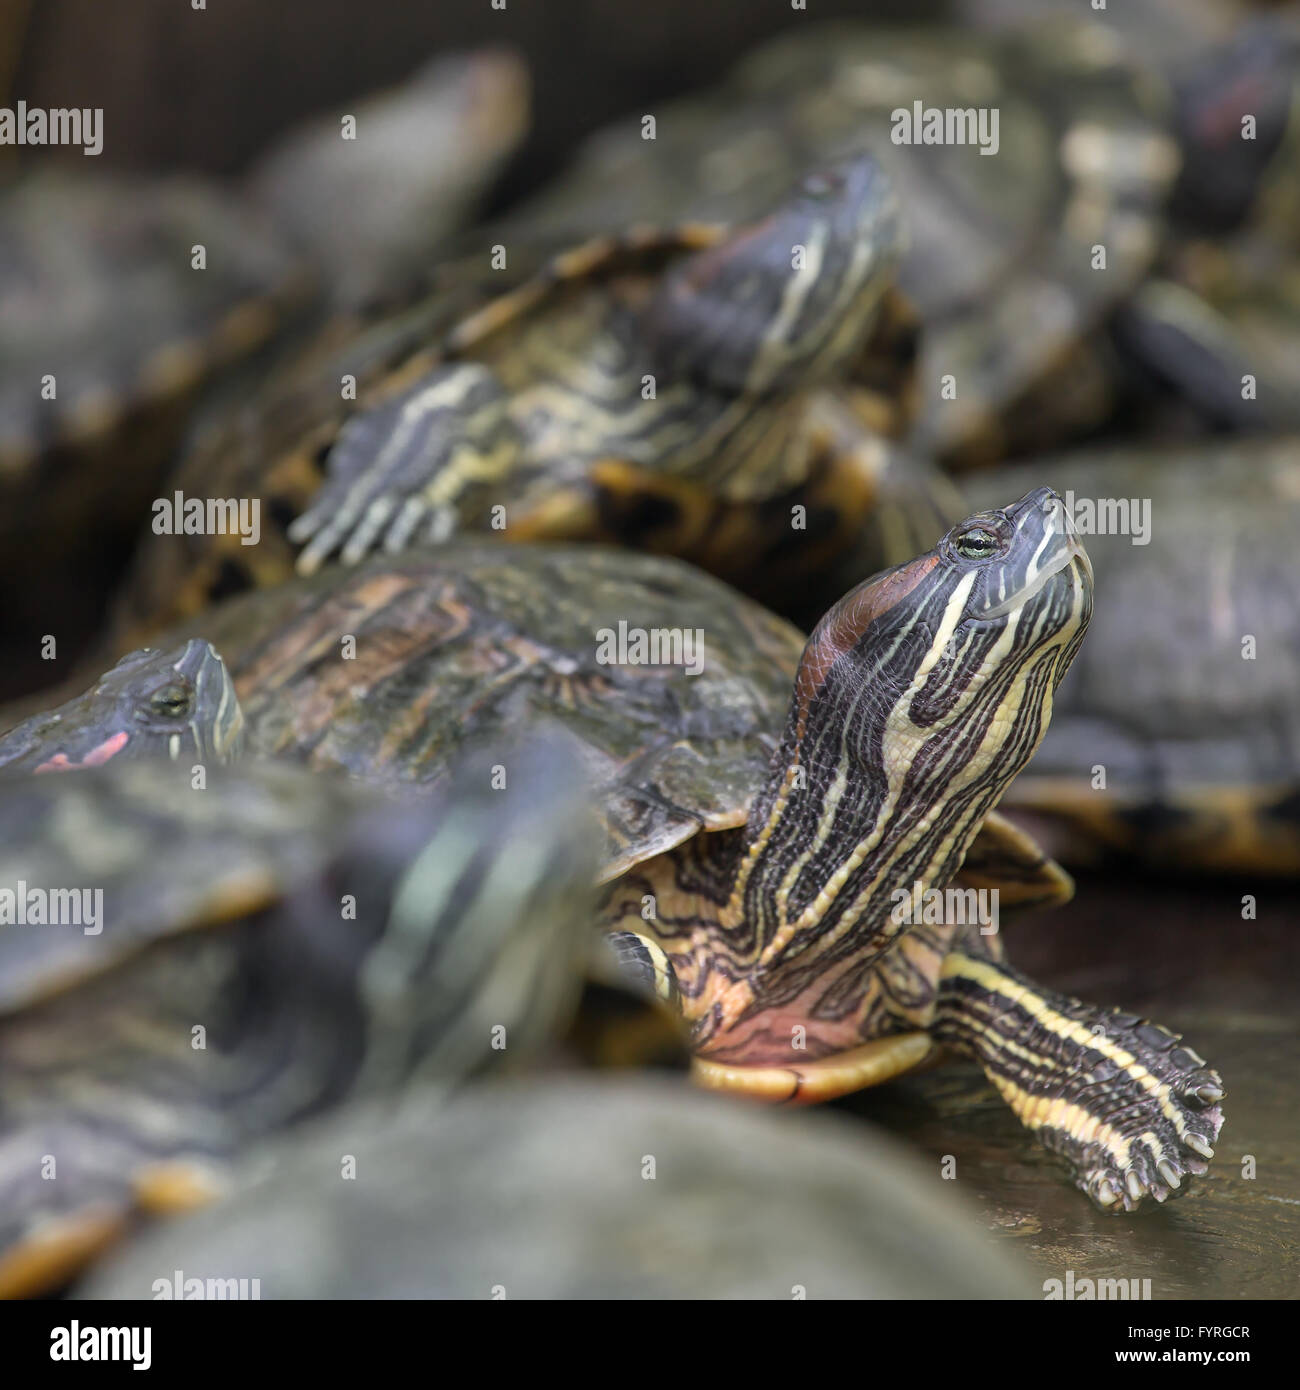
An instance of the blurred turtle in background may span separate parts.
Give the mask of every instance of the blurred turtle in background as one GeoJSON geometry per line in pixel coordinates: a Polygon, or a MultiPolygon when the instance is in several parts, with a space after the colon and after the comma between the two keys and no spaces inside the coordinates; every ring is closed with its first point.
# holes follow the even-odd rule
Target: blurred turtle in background
{"type": "Polygon", "coordinates": [[[569,174],[513,215],[498,235],[508,246],[538,235],[604,228],[651,215],[743,218],[794,170],[852,149],[870,148],[896,185],[910,242],[899,272],[900,287],[914,302],[923,326],[918,374],[922,404],[915,444],[948,463],[987,462],[1097,424],[1110,408],[1110,382],[1085,340],[1148,272],[1161,240],[1163,211],[1180,166],[1170,94],[1102,20],[1092,16],[1026,26],[1018,32],[993,35],[947,26],[904,28],[858,24],[822,25],[770,42],[743,61],[719,90],[658,108],[651,140],[638,117],[590,139],[569,174]],[[900,123],[898,112],[913,122],[916,102],[926,110],[996,113],[997,126],[972,124],[961,143],[927,143],[900,123]],[[1095,265],[1097,246],[1105,247],[1105,269],[1095,265]]]}
{"type": "Polygon", "coordinates": [[[968,484],[973,505],[1039,480],[1051,481],[1072,503],[1096,572],[1097,609],[1088,641],[1057,698],[1051,727],[1031,764],[1009,790],[1003,808],[1020,815],[1066,863],[1087,865],[1109,855],[1179,872],[1300,873],[1300,569],[1295,554],[1300,525],[1300,437],[1264,442],[1215,442],[1163,451],[1135,447],[1048,458],[968,484]],[[1126,528],[1095,534],[1096,517],[1130,519],[1126,528]]]}
{"type": "MultiPolygon", "coordinates": [[[[1232,6],[1143,1],[1080,16],[1076,5],[975,2],[961,9],[977,26],[825,25],[771,42],[744,60],[717,92],[691,97],[626,120],[589,139],[568,175],[512,215],[497,235],[511,247],[543,233],[572,235],[640,216],[742,217],[794,168],[864,145],[879,157],[898,190],[911,243],[900,267],[900,287],[916,304],[923,327],[918,373],[921,412],[914,444],[948,464],[960,467],[1053,446],[1106,425],[1118,411],[1139,422],[1157,383],[1202,416],[1240,406],[1240,375],[1228,370],[1244,354],[1265,377],[1283,329],[1266,336],[1259,324],[1266,292],[1248,316],[1222,285],[1196,283],[1164,249],[1261,221],[1296,237],[1300,47],[1294,25],[1281,15],[1246,22],[1232,6]],[[969,113],[969,125],[928,145],[910,129],[921,115],[969,113]],[[980,112],[999,118],[980,132],[980,112]]],[[[1293,419],[1289,371],[1250,418],[1260,428],[1276,428],[1293,419]]],[[[1243,272],[1255,262],[1246,250],[1236,259],[1243,272]]],[[[1265,270],[1255,283],[1277,286],[1265,270]]]]}
{"type": "Polygon", "coordinates": [[[453,291],[379,325],[356,344],[273,384],[250,413],[213,430],[183,464],[172,485],[186,495],[261,496],[268,514],[258,545],[220,534],[146,537],[124,605],[125,644],[233,590],[280,581],[297,569],[309,573],[334,554],[353,564],[370,552],[443,541],[456,529],[503,531],[512,539],[603,539],[679,555],[746,584],[774,586],[815,568],[859,536],[864,519],[891,488],[907,488],[882,437],[903,410],[908,362],[906,327],[894,316],[890,279],[899,244],[897,199],[873,160],[860,156],[807,176],[761,221],[734,227],[686,224],[658,232],[642,229],[570,249],[522,284],[465,317],[453,291]],[[356,407],[340,393],[340,380],[359,386],[356,407]],[[441,313],[442,337],[423,337],[441,313]]]}
{"type": "Polygon", "coordinates": [[[1124,307],[1115,324],[1115,338],[1135,372],[1126,424],[1147,434],[1205,428],[1266,433],[1300,429],[1300,23],[1281,12],[1246,23],[1224,43],[1179,65],[1174,72],[1188,155],[1173,201],[1174,229],[1155,274],[1124,307]],[[1168,407],[1153,411],[1153,398],[1168,397],[1186,423],[1168,407]]]}
{"type": "Polygon", "coordinates": [[[162,756],[172,759],[225,762],[238,755],[242,736],[243,716],[231,678],[219,654],[205,641],[190,640],[168,651],[142,649],[128,655],[83,694],[63,704],[30,717],[0,735],[0,775],[64,771],[104,765],[111,759],[162,756]]]}
{"type": "Polygon", "coordinates": [[[485,49],[437,56],[400,85],[299,126],[277,141],[249,175],[249,196],[317,269],[327,301],[336,309],[362,309],[372,302],[400,294],[427,275],[452,234],[470,221],[528,128],[530,83],[524,61],[506,50],[485,49]],[[354,121],[354,135],[340,128],[349,117],[354,121]]]}
{"type": "Polygon", "coordinates": [[[164,759],[109,764],[71,777],[13,779],[0,784],[0,908],[9,916],[0,943],[0,1296],[55,1288],[130,1226],[133,1212],[180,1210],[221,1193],[227,1165],[251,1142],[351,1099],[413,1089],[434,1095],[492,1062],[525,1060],[571,1013],[589,933],[592,856],[573,764],[543,743],[464,764],[441,796],[408,799],[290,767],[216,768],[199,789],[164,759]]]}
{"type": "Polygon", "coordinates": [[[265,158],[241,192],[193,178],[43,171],[19,179],[0,194],[0,599],[14,628],[48,632],[56,614],[61,632],[94,621],[84,610],[102,590],[128,536],[139,527],[201,390],[297,322],[343,313],[325,333],[343,337],[359,302],[423,270],[448,234],[462,225],[524,131],[528,83],[520,61],[504,53],[486,52],[438,59],[404,86],[354,107],[355,138],[345,139],[339,117],[290,135],[265,158]]]}
{"type": "Polygon", "coordinates": [[[1087,556],[1059,527],[1059,499],[1039,489],[1014,506],[969,517],[927,554],[858,586],[829,611],[806,644],[794,629],[707,576],[675,561],[599,549],[461,542],[321,574],[232,601],[192,624],[224,653],[243,703],[250,749],[364,777],[439,782],[458,749],[543,719],[563,727],[593,786],[604,829],[601,877],[609,885],[601,919],[624,970],[685,1020],[702,1083],[771,1099],[818,1101],[894,1076],[948,1046],[977,1059],[1023,1122],[1073,1167],[1076,1183],[1109,1211],[1163,1200],[1204,1167],[1222,1119],[1220,1078],[1163,1028],[1044,991],[1002,963],[999,940],[964,917],[898,917],[912,894],[947,887],[996,889],[1003,910],[1061,901],[1070,880],[992,809],[1042,737],[1055,687],[1082,639],[1092,604],[1087,556]]]}
{"type": "Polygon", "coordinates": [[[229,1200],[133,1244],[73,1291],[76,1297],[142,1299],[157,1296],[161,1270],[204,1280],[255,1279],[261,1298],[838,1299],[1018,1298],[1036,1296],[1018,1262],[978,1230],[976,1214],[929,1168],[874,1131],[833,1116],[811,1117],[759,1111],[661,1082],[572,1079],[477,1087],[435,1114],[411,1105],[395,1116],[359,1106],[261,1153],[229,1200]],[[349,1155],[355,1179],[340,1176],[349,1155]]]}

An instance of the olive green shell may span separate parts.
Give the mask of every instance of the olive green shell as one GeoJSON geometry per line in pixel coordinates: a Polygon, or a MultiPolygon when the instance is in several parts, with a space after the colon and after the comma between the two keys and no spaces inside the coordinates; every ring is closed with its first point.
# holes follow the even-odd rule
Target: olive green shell
{"type": "Polygon", "coordinates": [[[192,389],[217,367],[266,340],[285,301],[306,291],[311,266],[323,298],[341,306],[379,291],[385,274],[400,281],[422,274],[440,239],[468,220],[478,198],[522,135],[527,116],[527,76],[517,57],[487,50],[436,59],[401,86],[349,106],[356,138],[342,139],[339,114],[294,129],[268,152],[244,189],[182,178],[152,180],[97,172],[45,172],[17,182],[0,199],[0,480],[12,485],[46,450],[62,444],[86,445],[108,434],[134,412],[192,389]],[[57,397],[42,398],[42,376],[56,376],[57,397]],[[192,264],[201,246],[205,264],[192,264]]]}
{"type": "Polygon", "coordinates": [[[464,746],[501,738],[544,719],[568,733],[607,824],[606,871],[613,874],[706,828],[738,825],[763,778],[783,720],[804,638],[795,628],[683,562],[592,547],[517,546],[505,543],[454,541],[435,551],[388,557],[237,598],[186,626],[222,651],[243,705],[248,750],[370,777],[438,783],[464,746]],[[601,661],[601,634],[617,636],[621,622],[627,630],[674,629],[700,638],[700,674],[684,675],[680,665],[601,661]]]}
{"type": "Polygon", "coordinates": [[[656,109],[654,139],[645,139],[639,115],[592,137],[571,172],[511,217],[500,236],[507,245],[544,234],[590,235],[639,219],[744,219],[782,190],[797,171],[865,147],[880,159],[906,210],[911,242],[898,282],[915,301],[925,326],[919,370],[923,404],[918,438],[926,448],[964,462],[1056,440],[1063,431],[1094,423],[1109,405],[1108,388],[1091,357],[1065,369],[1072,352],[1146,273],[1159,247],[1162,209],[1180,165],[1164,83],[1133,64],[1123,37],[1092,14],[996,35],[949,27],[892,28],[855,24],[803,25],[745,58],[719,90],[656,109]],[[998,153],[984,157],[973,144],[894,144],[895,112],[910,114],[917,99],[928,108],[993,109],[999,113],[998,153]],[[955,377],[956,397],[940,396],[943,377],[955,377]],[[1097,245],[1106,247],[1105,271],[1092,268],[1097,245]]]}
{"type": "Polygon", "coordinates": [[[161,1229],[128,1249],[75,1292],[91,1298],[150,1299],[178,1268],[187,1276],[259,1278],[258,1297],[276,1298],[489,1298],[499,1288],[507,1299],[811,1298],[1012,1298],[1033,1296],[1026,1274],[1005,1247],[991,1245],[961,1195],[883,1134],[833,1115],[770,1112],[658,1080],[533,1080],[525,1087],[479,1087],[436,1114],[412,1106],[398,1117],[359,1106],[309,1137],[278,1145],[271,1161],[220,1207],[161,1229]],[[356,1182],[339,1183],[342,1154],[356,1155],[356,1182]]]}

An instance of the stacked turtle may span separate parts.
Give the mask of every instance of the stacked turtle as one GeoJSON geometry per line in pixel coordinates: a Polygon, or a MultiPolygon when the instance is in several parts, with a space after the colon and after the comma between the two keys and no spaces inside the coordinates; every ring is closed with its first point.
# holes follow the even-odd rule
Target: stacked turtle
{"type": "MultiPolygon", "coordinates": [[[[652,140],[631,120],[593,137],[568,176],[516,215],[500,235],[507,242],[537,228],[592,229],[657,206],[696,216],[743,216],[791,166],[867,142],[897,182],[911,235],[898,278],[920,310],[919,421],[908,443],[954,467],[1020,454],[1100,425],[1193,434],[1210,425],[1267,433],[1295,429],[1297,158],[1300,44],[1289,20],[1274,15],[1233,30],[1214,7],[1200,7],[1174,44],[1160,4],[1126,7],[1124,13],[1026,24],[1023,5],[985,5],[999,22],[988,29],[829,27],[776,41],[742,63],[719,93],[683,100],[658,113],[652,140]],[[1004,146],[988,161],[962,145],[909,143],[897,117],[908,92],[937,108],[999,109],[1004,146]]],[[[1292,436],[1250,446],[1204,444],[1182,463],[1136,446],[1100,466],[1091,455],[1036,457],[1007,479],[973,483],[964,499],[907,453],[890,452],[894,506],[877,507],[862,535],[818,581],[782,589],[781,609],[803,623],[859,578],[928,546],[963,512],[1045,481],[1086,499],[1147,499],[1157,515],[1154,548],[1135,552],[1130,536],[1098,538],[1096,561],[1102,584],[1162,587],[1102,608],[1092,644],[1092,694],[1076,679],[1063,696],[1070,715],[1015,793],[1068,862],[1088,864],[1111,852],[1164,868],[1295,874],[1300,863],[1292,810],[1300,793],[1292,710],[1297,588],[1283,518],[1293,518],[1292,436]],[[1198,562],[1208,553],[1230,556],[1230,581],[1198,562]],[[1140,693],[1110,683],[1115,669],[1139,672],[1140,693]],[[1245,662],[1239,646],[1253,635],[1268,657],[1245,662]]]]}
{"type": "Polygon", "coordinates": [[[1172,388],[1183,408],[1208,421],[1265,430],[1294,427],[1293,346],[1300,35],[1289,16],[1267,16],[1234,28],[1218,7],[1178,7],[1177,23],[1158,0],[1080,17],[1067,7],[974,2],[978,27],[827,25],[773,41],[741,62],[718,92],[682,100],[656,113],[653,133],[630,119],[590,138],[567,176],[513,216],[499,234],[506,243],[543,230],[573,234],[648,216],[745,218],[794,170],[865,147],[880,159],[899,189],[911,233],[899,280],[925,325],[918,372],[920,416],[914,437],[919,450],[960,468],[1054,446],[1104,425],[1119,410],[1151,414],[1148,396],[1132,402],[1132,378],[1172,388]],[[1251,369],[1262,378],[1250,407],[1241,406],[1241,374],[1251,369]],[[928,128],[953,111],[964,121],[954,130],[928,128]]]}
{"type": "Polygon", "coordinates": [[[734,580],[787,583],[845,549],[880,496],[894,489],[927,507],[926,483],[893,473],[885,436],[902,415],[911,333],[891,289],[900,236],[897,196],[873,158],[858,156],[800,179],[761,219],[739,226],[691,224],[606,238],[558,254],[515,289],[461,315],[462,294],[439,292],[334,353],[315,353],[289,366],[247,416],[211,433],[172,480],[182,493],[262,498],[268,515],[256,548],[231,535],[160,537],[144,545],[124,607],[124,642],[144,640],[166,619],[179,617],[233,591],[311,571],[336,553],[352,564],[377,548],[392,553],[472,529],[523,539],[605,540],[675,554],[734,580]]]}

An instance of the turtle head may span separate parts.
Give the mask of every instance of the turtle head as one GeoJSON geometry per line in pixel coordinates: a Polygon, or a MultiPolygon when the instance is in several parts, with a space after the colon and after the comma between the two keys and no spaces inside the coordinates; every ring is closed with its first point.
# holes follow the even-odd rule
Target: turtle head
{"type": "Polygon", "coordinates": [[[766,393],[820,382],[844,367],[866,343],[901,250],[902,236],[897,196],[874,158],[863,153],[805,177],[782,205],[758,223],[739,229],[715,246],[688,257],[668,272],[645,312],[646,335],[666,373],[724,391],[766,393]]]}
{"type": "Polygon", "coordinates": [[[1053,693],[1082,639],[1091,613],[1091,568],[1055,493],[1041,488],[1005,509],[978,513],[952,528],[933,550],[859,584],[827,612],[804,648],[782,743],[745,831],[759,877],[770,881],[773,920],[795,918],[831,932],[846,913],[859,924],[853,935],[866,961],[882,948],[887,887],[918,882],[943,886],[956,873],[985,816],[1036,749],[1050,717],[1053,693]]]}
{"type": "Polygon", "coordinates": [[[982,817],[1032,754],[1049,721],[1053,694],[1082,641],[1092,608],[1092,571],[1085,551],[1071,532],[1061,500],[1051,489],[1041,487],[1007,508],[976,513],[952,528],[932,551],[860,584],[827,613],[807,645],[800,667],[795,710],[805,741],[843,737],[847,753],[898,814],[910,804],[915,815],[940,816],[947,804],[969,796],[982,817]]]}
{"type": "Polygon", "coordinates": [[[238,753],[242,732],[242,714],[231,678],[219,653],[206,641],[194,639],[168,650],[141,649],[126,656],[81,697],[20,724],[0,741],[0,766],[7,771],[52,772],[97,766],[115,758],[163,756],[176,760],[227,762],[238,753]]]}

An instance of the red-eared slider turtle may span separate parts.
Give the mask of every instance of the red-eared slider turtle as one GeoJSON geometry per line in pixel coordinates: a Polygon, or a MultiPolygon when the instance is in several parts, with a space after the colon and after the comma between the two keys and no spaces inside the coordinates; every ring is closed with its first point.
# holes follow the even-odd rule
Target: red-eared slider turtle
{"type": "Polygon", "coordinates": [[[174,1223],[115,1254],[74,1297],[134,1299],[255,1296],[262,1298],[551,1298],[980,1299],[1034,1297],[1026,1272],[978,1229],[978,1216],[929,1168],[868,1127],[835,1115],[793,1117],[642,1079],[530,1079],[527,1085],[476,1086],[439,1111],[409,1105],[396,1117],[353,1106],[313,1131],[278,1143],[257,1174],[219,1206],[174,1223]],[[354,1158],[354,1177],[340,1177],[345,1154],[354,1158]]]}
{"type": "Polygon", "coordinates": [[[948,914],[924,893],[948,888],[965,863],[977,886],[1000,889],[1003,905],[1060,898],[1063,883],[1034,846],[989,813],[1033,752],[1050,715],[1054,689],[1082,639],[1091,608],[1090,568],[1076,540],[1060,533],[1059,499],[1040,489],[1010,508],[979,514],[954,528],[933,551],[858,586],[830,610],[804,647],[794,630],[711,579],[673,561],[586,548],[453,543],[436,552],[386,558],[238,599],[196,624],[225,655],[242,698],[251,748],[364,775],[437,780],[460,746],[543,717],[565,726],[592,781],[607,830],[602,876],[610,886],[601,918],[625,961],[683,1014],[704,1083],[776,1099],[824,1100],[920,1064],[940,1043],[976,1057],[1022,1121],[1072,1164],[1078,1185],[1111,1210],[1169,1196],[1188,1171],[1201,1172],[1222,1120],[1220,1078],[1170,1033],[1140,1019],[1051,994],[1001,964],[999,940],[970,925],[971,897],[948,914]]]}
{"type": "Polygon", "coordinates": [[[591,234],[639,217],[745,218],[774,194],[793,171],[865,146],[879,158],[897,190],[911,242],[898,272],[900,287],[915,303],[924,327],[918,371],[921,449],[960,463],[993,460],[1010,451],[1043,446],[1104,419],[1110,403],[1109,364],[1085,340],[1146,274],[1159,248],[1163,211],[1180,165],[1169,86],[1137,60],[1103,15],[1088,14],[994,35],[948,26],[901,28],[855,24],[804,25],[748,56],[719,90],[641,112],[593,138],[570,174],[512,216],[496,238],[512,249],[541,234],[591,234]]]}
{"type": "Polygon", "coordinates": [[[145,649],[129,654],[83,694],[58,707],[37,713],[0,735],[0,774],[42,773],[99,766],[110,760],[154,756],[200,763],[229,761],[238,754],[242,733],[242,714],[232,681],[219,654],[205,641],[190,640],[168,651],[145,649]]]}
{"type": "Polygon", "coordinates": [[[410,339],[411,322],[427,331],[447,298],[378,327],[323,370],[289,378],[255,407],[255,417],[215,432],[172,480],[182,497],[261,497],[265,513],[260,542],[214,534],[146,537],[126,615],[146,624],[200,607],[216,594],[286,578],[294,563],[292,540],[305,543],[296,566],[308,573],[337,550],[345,561],[446,537],[456,527],[505,532],[510,539],[605,539],[678,554],[721,574],[767,579],[814,566],[856,536],[887,472],[888,450],[868,425],[886,422],[890,367],[905,360],[888,290],[899,238],[897,201],[873,160],[862,156],[810,175],[765,219],[739,227],[684,225],[660,233],[640,229],[563,253],[518,289],[443,327],[445,336],[410,339]],[[340,397],[340,371],[363,381],[359,410],[340,397]]]}
{"type": "Polygon", "coordinates": [[[593,863],[572,764],[543,744],[468,762],[441,795],[407,798],[289,767],[217,768],[198,790],[165,760],[114,763],[70,777],[8,779],[0,792],[0,1296],[54,1287],[125,1228],[134,1209],[174,1211],[220,1192],[225,1166],[252,1141],[311,1117],[346,1099],[450,1084],[493,1061],[525,1058],[569,1011],[586,948],[593,863]]]}
{"type": "MultiPolygon", "coordinates": [[[[1300,576],[1294,553],[1300,526],[1300,438],[1266,442],[1213,442],[1163,451],[1134,447],[1049,458],[995,476],[998,491],[1046,478],[1061,490],[1095,565],[1098,608],[1088,642],[1056,701],[1052,725],[1033,761],[1009,790],[1003,809],[1032,813],[1034,830],[1067,862],[1086,864],[1108,854],[1180,871],[1300,872],[1300,576]]],[[[995,495],[992,477],[967,488],[975,505],[995,495]]]]}

